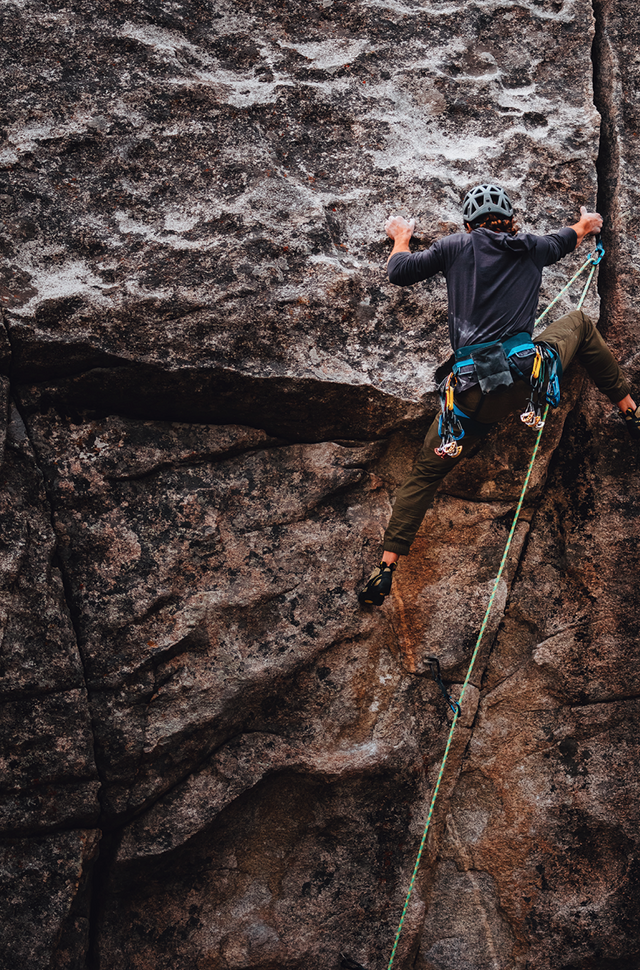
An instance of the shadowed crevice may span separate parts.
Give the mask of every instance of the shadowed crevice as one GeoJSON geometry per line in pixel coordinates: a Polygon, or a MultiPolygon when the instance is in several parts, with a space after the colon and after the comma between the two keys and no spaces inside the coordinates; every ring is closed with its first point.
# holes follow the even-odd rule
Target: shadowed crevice
{"type": "MultiPolygon", "coordinates": [[[[249,427],[258,427],[269,435],[292,442],[306,443],[340,439],[355,441],[379,440],[398,430],[419,433],[429,407],[428,402],[399,398],[368,383],[359,384],[305,377],[252,375],[220,367],[201,368],[192,366],[171,370],[142,362],[118,368],[93,368],[71,378],[61,378],[54,383],[37,385],[38,402],[30,405],[28,413],[52,407],[76,420],[84,410],[103,415],[116,414],[135,419],[208,424],[237,424],[249,427]]],[[[20,374],[15,383],[28,384],[28,374],[20,374]]]]}
{"type": "Polygon", "coordinates": [[[601,117],[599,151],[596,164],[598,182],[597,209],[604,218],[602,237],[607,254],[600,266],[598,276],[598,287],[601,303],[599,329],[605,335],[615,332],[621,322],[621,303],[617,269],[620,257],[619,229],[620,221],[619,197],[620,159],[618,132],[618,114],[614,97],[614,91],[617,68],[616,57],[608,36],[608,16],[612,0],[592,0],[596,27],[592,49],[594,104],[601,117]]]}
{"type": "MultiPolygon", "coordinates": [[[[47,511],[53,535],[56,541],[50,564],[52,569],[57,569],[60,575],[65,605],[75,642],[75,646],[87,699],[87,704],[93,742],[93,763],[100,786],[98,793],[98,799],[101,804],[104,781],[95,755],[96,733],[83,655],[80,646],[80,637],[79,626],[67,575],[57,549],[57,534],[54,520],[53,505],[46,476],[36,446],[30,435],[25,416],[22,412],[19,397],[9,377],[9,398],[23,426],[25,437],[29,444],[35,465],[42,479],[46,497],[47,511]]],[[[90,938],[93,926],[90,914],[94,906],[96,894],[96,887],[102,885],[100,877],[102,837],[100,843],[98,860],[87,869],[77,890],[69,916],[63,928],[62,943],[65,943],[65,933],[69,933],[73,936],[76,917],[84,919],[86,914],[90,938]]],[[[73,825],[56,825],[39,829],[38,834],[77,830],[78,826],[77,820],[73,825]]],[[[11,334],[9,328],[4,327],[11,348],[11,334]]],[[[28,696],[37,696],[33,691],[28,696]]],[[[9,355],[9,373],[11,371],[9,355]]],[[[98,833],[100,823],[98,818],[98,833]]]]}
{"type": "Polygon", "coordinates": [[[101,965],[99,948],[102,917],[108,901],[108,882],[121,836],[120,832],[103,833],[100,843],[99,854],[93,869],[88,926],[88,940],[86,964],[86,970],[100,970],[101,965]]]}

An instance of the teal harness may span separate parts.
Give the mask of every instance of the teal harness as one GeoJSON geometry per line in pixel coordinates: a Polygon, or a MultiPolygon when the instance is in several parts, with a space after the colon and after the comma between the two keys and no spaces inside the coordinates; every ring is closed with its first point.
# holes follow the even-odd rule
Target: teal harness
{"type": "Polygon", "coordinates": [[[530,335],[526,333],[518,333],[501,342],[495,342],[481,343],[458,348],[455,352],[455,362],[452,369],[456,375],[465,367],[471,365],[475,366],[475,355],[479,352],[495,347],[501,347],[505,355],[511,364],[511,358],[519,354],[525,353],[529,355],[535,353],[535,346],[530,335]]]}
{"type": "Polygon", "coordinates": [[[518,333],[501,342],[488,342],[457,348],[452,371],[440,385],[441,413],[438,431],[442,444],[434,450],[441,457],[457,457],[462,449],[459,443],[465,434],[482,437],[488,433],[493,425],[478,421],[461,410],[454,401],[454,389],[460,376],[472,376],[484,395],[501,386],[509,386],[515,379],[528,380],[532,388],[529,402],[521,417],[524,423],[537,430],[542,426],[542,409],[545,402],[556,408],[560,400],[560,380],[562,369],[558,353],[543,343],[534,344],[529,333],[518,333]],[[525,376],[518,364],[525,360],[530,363],[532,355],[534,359],[530,377],[525,376]]]}

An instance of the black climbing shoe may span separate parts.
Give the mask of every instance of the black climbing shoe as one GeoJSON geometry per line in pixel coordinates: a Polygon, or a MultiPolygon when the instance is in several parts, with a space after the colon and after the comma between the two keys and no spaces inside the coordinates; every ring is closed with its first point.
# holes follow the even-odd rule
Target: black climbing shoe
{"type": "Polygon", "coordinates": [[[382,605],[386,596],[390,593],[393,573],[396,567],[396,562],[391,565],[381,562],[379,566],[373,571],[364,589],[359,593],[358,598],[361,605],[373,605],[377,606],[382,605]]]}
{"type": "Polygon", "coordinates": [[[626,410],[625,415],[626,424],[631,437],[635,439],[640,439],[640,406],[634,411],[630,408],[626,410]]]}

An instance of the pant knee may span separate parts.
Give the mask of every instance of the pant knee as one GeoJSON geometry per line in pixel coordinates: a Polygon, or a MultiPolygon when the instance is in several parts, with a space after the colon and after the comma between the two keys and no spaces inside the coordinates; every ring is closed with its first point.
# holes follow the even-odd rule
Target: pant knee
{"type": "Polygon", "coordinates": [[[593,335],[593,333],[597,331],[597,326],[589,316],[582,311],[577,311],[581,313],[582,322],[583,320],[584,336],[586,340],[593,335]]]}

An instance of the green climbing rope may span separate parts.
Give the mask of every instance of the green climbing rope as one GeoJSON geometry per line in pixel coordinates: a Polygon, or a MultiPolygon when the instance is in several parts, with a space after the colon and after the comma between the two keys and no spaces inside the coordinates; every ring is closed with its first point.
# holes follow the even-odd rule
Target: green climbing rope
{"type": "Polygon", "coordinates": [[[590,253],[588,258],[567,284],[566,284],[535,321],[534,328],[537,327],[547,314],[570,288],[590,264],[593,267],[588,279],[586,289],[588,290],[597,263],[590,253]]]}
{"type": "MultiPolygon", "coordinates": [[[[454,714],[440,768],[432,796],[427,819],[418,852],[387,969],[392,968],[426,841],[437,797],[454,733],[460,714],[461,705],[473,670],[506,562],[537,454],[549,407],[547,403],[542,420],[542,424],[538,432],[533,450],[502,558],[489,600],[454,714]]],[[[582,308],[597,266],[605,253],[597,237],[597,256],[591,254],[580,269],[547,307],[534,323],[536,327],[551,308],[585,270],[591,264],[591,270],[576,309],[582,308]]]]}

